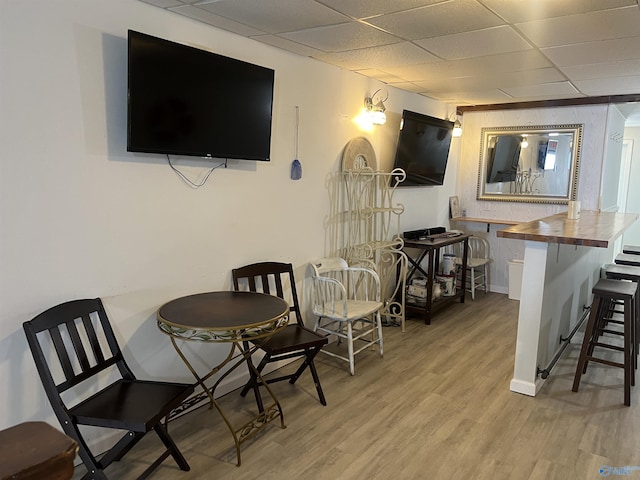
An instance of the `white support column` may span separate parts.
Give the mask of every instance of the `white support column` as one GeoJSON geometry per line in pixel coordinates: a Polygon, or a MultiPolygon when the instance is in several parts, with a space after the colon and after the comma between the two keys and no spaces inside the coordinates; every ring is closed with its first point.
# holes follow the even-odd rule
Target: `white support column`
{"type": "Polygon", "coordinates": [[[537,377],[537,363],[539,347],[547,261],[548,243],[531,241],[525,241],[525,251],[522,284],[522,288],[526,290],[526,294],[521,295],[520,302],[515,358],[514,375],[510,385],[510,390],[519,393],[534,396],[544,383],[543,379],[537,377]]]}
{"type": "Polygon", "coordinates": [[[536,374],[538,367],[545,369],[561,346],[560,339],[567,338],[570,332],[583,316],[584,308],[591,304],[591,291],[600,274],[600,269],[603,264],[610,262],[613,257],[613,248],[596,248],[531,241],[525,241],[525,253],[516,345],[514,375],[509,387],[512,391],[532,396],[536,395],[544,383],[544,379],[536,374]]]}

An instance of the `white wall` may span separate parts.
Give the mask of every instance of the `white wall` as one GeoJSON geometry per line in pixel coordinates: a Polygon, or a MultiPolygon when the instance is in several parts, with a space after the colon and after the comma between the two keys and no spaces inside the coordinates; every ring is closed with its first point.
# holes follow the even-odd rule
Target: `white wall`
{"type": "MultiPolygon", "coordinates": [[[[155,327],[155,312],[162,303],[184,294],[228,288],[231,267],[267,259],[290,261],[295,265],[298,282],[303,283],[307,261],[326,254],[324,221],[330,210],[325,178],[339,167],[342,148],[354,137],[364,135],[372,141],[381,165],[391,166],[400,113],[405,108],[446,119],[453,108],[411,93],[391,89],[387,104],[390,122],[371,132],[362,132],[352,121],[362,107],[364,97],[381,86],[375,81],[224,32],[134,0],[24,0],[0,2],[0,331],[0,429],[27,420],[45,420],[57,425],[39,382],[22,330],[22,323],[51,306],[74,298],[102,296],[127,358],[141,377],[192,380],[186,368],[178,361],[168,339],[155,327]],[[126,35],[129,28],[273,68],[276,72],[271,162],[230,161],[227,169],[216,170],[203,188],[191,189],[172,172],[163,156],[126,153],[126,35]],[[289,180],[290,165],[294,157],[295,105],[300,105],[300,158],[303,168],[302,181],[289,180]]],[[[455,193],[457,153],[455,144],[445,186],[403,190],[398,196],[406,208],[403,227],[416,228],[445,223],[449,196],[455,193]]],[[[204,160],[175,159],[190,178],[200,178],[211,164],[204,160]]],[[[201,354],[212,360],[227,351],[209,345],[201,354]]],[[[306,303],[306,289],[300,290],[306,303]]]]}
{"type": "MultiPolygon", "coordinates": [[[[640,181],[640,127],[629,127],[625,128],[624,139],[630,141],[628,148],[631,148],[631,162],[628,188],[625,209],[626,213],[640,213],[640,189],[636,188],[640,181]]],[[[635,222],[623,233],[623,244],[640,245],[640,222],[635,222]]]]}
{"type": "Polygon", "coordinates": [[[599,207],[603,211],[609,211],[613,212],[618,211],[618,190],[620,178],[622,155],[622,144],[624,136],[624,125],[625,121],[624,117],[615,106],[610,106],[607,113],[607,124],[603,161],[600,203],[599,207]]]}
{"type": "MultiPolygon", "coordinates": [[[[508,220],[525,222],[566,211],[566,205],[557,205],[476,200],[481,137],[481,129],[488,127],[527,126],[562,124],[584,124],[579,170],[579,180],[577,199],[581,201],[583,210],[597,210],[600,204],[602,169],[607,123],[608,105],[586,105],[582,106],[530,109],[465,112],[463,118],[463,130],[460,160],[458,167],[457,190],[461,207],[466,209],[468,217],[508,220]]],[[[487,225],[459,221],[456,227],[471,233],[488,239],[490,243],[492,261],[489,274],[491,290],[504,293],[508,292],[508,261],[513,258],[522,259],[524,254],[524,241],[498,238],[495,232],[507,226],[492,223],[489,233],[486,229],[487,225]]]]}

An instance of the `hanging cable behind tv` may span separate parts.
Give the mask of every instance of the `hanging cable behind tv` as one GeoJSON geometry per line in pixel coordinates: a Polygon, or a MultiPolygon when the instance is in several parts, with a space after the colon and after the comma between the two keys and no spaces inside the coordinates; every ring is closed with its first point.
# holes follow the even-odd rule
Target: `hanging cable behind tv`
{"type": "Polygon", "coordinates": [[[171,160],[169,155],[167,155],[168,164],[172,169],[186,184],[195,189],[202,187],[207,181],[214,170],[223,166],[227,169],[227,159],[223,162],[210,168],[204,177],[201,181],[197,183],[191,180],[182,172],[177,169],[173,164],[171,160]]]}

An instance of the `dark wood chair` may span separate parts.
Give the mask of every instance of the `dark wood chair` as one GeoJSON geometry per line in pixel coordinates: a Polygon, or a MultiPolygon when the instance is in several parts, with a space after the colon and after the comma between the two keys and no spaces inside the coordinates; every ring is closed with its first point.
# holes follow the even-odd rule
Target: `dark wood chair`
{"type": "MultiPolygon", "coordinates": [[[[308,367],[313,378],[319,399],[322,405],[327,405],[314,362],[316,354],[329,342],[327,338],[305,327],[300,311],[292,265],[288,263],[272,262],[261,262],[237,268],[232,270],[233,285],[235,290],[245,290],[276,295],[288,301],[290,308],[290,316],[295,316],[295,321],[290,323],[287,327],[277,332],[266,341],[262,340],[251,341],[264,352],[264,356],[256,368],[260,372],[271,362],[298,357],[302,357],[303,361],[293,374],[268,379],[265,383],[272,383],[287,380],[293,385],[308,367]]],[[[241,391],[241,395],[245,396],[249,390],[253,389],[259,402],[259,395],[258,388],[262,384],[251,368],[249,369],[250,379],[241,391]]]]}
{"type": "Polygon", "coordinates": [[[166,448],[160,457],[149,466],[139,478],[145,478],[171,454],[181,470],[189,471],[190,467],[167,431],[166,418],[173,409],[181,404],[194,390],[194,385],[187,384],[137,380],[128,366],[118,345],[101,300],[97,298],[70,301],[51,308],[27,322],[23,326],[38,372],[51,405],[65,433],[79,444],[79,455],[88,471],[82,479],[108,479],[103,470],[114,461],[120,460],[148,432],[154,429],[166,448]],[[90,450],[80,430],[79,424],[127,431],[121,439],[98,460],[90,450]],[[67,402],[72,391],[77,393],[80,388],[93,391],[99,385],[98,376],[103,380],[105,375],[118,375],[119,379],[85,399],[71,405],[67,402]]]}

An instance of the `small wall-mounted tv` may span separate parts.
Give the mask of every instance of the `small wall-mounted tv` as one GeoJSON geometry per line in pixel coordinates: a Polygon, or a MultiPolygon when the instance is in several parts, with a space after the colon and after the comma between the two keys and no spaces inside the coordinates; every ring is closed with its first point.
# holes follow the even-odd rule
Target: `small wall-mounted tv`
{"type": "Polygon", "coordinates": [[[403,109],[395,161],[394,168],[402,168],[408,176],[399,186],[404,187],[431,185],[443,185],[448,156],[451,145],[451,133],[453,129],[453,122],[406,110],[403,109]]]}
{"type": "Polygon", "coordinates": [[[270,156],[274,78],[274,70],[185,45],[130,30],[128,34],[128,114],[127,151],[137,152],[268,161],[270,156]]]}
{"type": "Polygon", "coordinates": [[[501,135],[497,140],[495,146],[488,149],[488,172],[487,183],[511,182],[516,180],[516,176],[520,157],[522,137],[514,135],[501,135]]]}
{"type": "Polygon", "coordinates": [[[397,145],[394,168],[402,168],[406,174],[406,179],[398,186],[420,186],[443,185],[452,136],[453,122],[409,111],[404,109],[397,145]]]}

